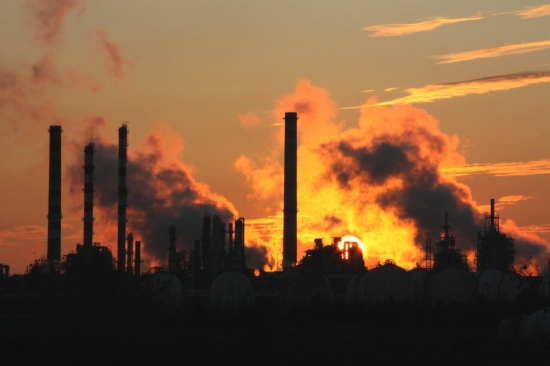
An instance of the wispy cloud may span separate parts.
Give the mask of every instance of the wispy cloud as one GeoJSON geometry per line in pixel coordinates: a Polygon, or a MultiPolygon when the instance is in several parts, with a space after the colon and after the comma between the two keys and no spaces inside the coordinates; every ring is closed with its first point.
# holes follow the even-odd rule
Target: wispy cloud
{"type": "Polygon", "coordinates": [[[450,54],[437,56],[433,56],[434,59],[443,60],[438,64],[445,64],[466,61],[482,58],[490,58],[511,55],[515,55],[538,51],[543,49],[550,48],[550,40],[544,41],[507,45],[476,50],[450,54]]]}
{"type": "Polygon", "coordinates": [[[502,91],[538,83],[550,82],[550,71],[542,72],[529,72],[495,76],[472,80],[440,84],[432,84],[418,88],[410,88],[405,90],[409,95],[389,101],[350,107],[344,107],[340,109],[358,109],[364,107],[401,104],[422,103],[432,102],[441,99],[446,99],[474,94],[483,94],[496,91],[502,91]]]}
{"type": "Polygon", "coordinates": [[[461,167],[447,168],[442,168],[441,172],[448,176],[462,176],[478,174],[487,174],[499,177],[514,176],[527,176],[545,174],[550,174],[550,159],[535,160],[537,161],[523,162],[500,163],[490,164],[469,164],[461,167]]]}
{"type": "Polygon", "coordinates": [[[543,5],[543,6],[528,8],[515,12],[515,14],[519,16],[523,19],[527,19],[532,18],[546,16],[550,15],[550,5],[543,5]]]}
{"type": "Polygon", "coordinates": [[[524,226],[520,227],[520,230],[527,232],[531,232],[540,233],[550,232],[550,224],[545,224],[541,225],[534,225],[524,226]]]}
{"type": "Polygon", "coordinates": [[[406,35],[414,33],[431,31],[442,26],[460,22],[470,21],[484,19],[480,16],[473,16],[475,17],[461,18],[437,18],[424,21],[419,23],[405,24],[390,24],[370,26],[363,28],[363,30],[371,32],[370,37],[385,37],[406,35]]]}

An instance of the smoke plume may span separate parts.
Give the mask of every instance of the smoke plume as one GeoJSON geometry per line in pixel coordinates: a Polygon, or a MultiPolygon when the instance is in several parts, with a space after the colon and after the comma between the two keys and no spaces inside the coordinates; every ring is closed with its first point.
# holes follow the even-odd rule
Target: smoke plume
{"type": "MultiPolygon", "coordinates": [[[[168,236],[168,227],[173,224],[176,228],[177,240],[177,249],[192,250],[195,239],[201,239],[202,220],[204,213],[219,215],[225,223],[232,222],[237,213],[233,205],[223,197],[211,192],[208,186],[195,180],[192,176],[190,168],[176,159],[183,148],[183,141],[175,137],[175,133],[167,125],[162,125],[148,134],[140,148],[128,148],[129,159],[127,170],[128,204],[128,229],[134,233],[135,240],[141,240],[144,253],[145,266],[165,263],[167,258],[168,236]]],[[[95,167],[95,210],[94,215],[98,218],[95,241],[99,241],[114,248],[116,243],[118,168],[118,144],[104,141],[93,127],[89,132],[95,132],[88,140],[95,143],[94,163],[95,167]]],[[[82,201],[83,173],[82,162],[71,165],[68,170],[73,198],[75,202],[82,201]]],[[[82,148],[88,142],[75,144],[82,148]]],[[[76,205],[75,210],[82,209],[76,205]]]]}
{"type": "MultiPolygon", "coordinates": [[[[428,231],[433,238],[441,235],[445,212],[449,213],[451,232],[456,238],[457,247],[466,252],[471,260],[476,249],[477,232],[484,230],[484,217],[487,213],[479,209],[473,200],[469,187],[456,181],[454,177],[443,174],[442,170],[465,165],[465,159],[456,151],[460,140],[455,136],[447,136],[439,130],[438,121],[423,110],[407,105],[379,106],[373,97],[361,111],[358,127],[345,129],[342,123],[337,120],[337,107],[330,99],[326,90],[314,87],[308,81],[301,81],[293,94],[276,102],[275,115],[278,119],[287,111],[298,111],[298,125],[300,141],[298,152],[298,205],[299,249],[303,250],[312,245],[314,237],[324,238],[327,244],[329,237],[352,235],[360,239],[365,245],[365,261],[370,266],[389,258],[408,268],[425,260],[424,247],[428,231]]],[[[264,172],[282,172],[279,161],[272,156],[259,164],[246,157],[241,157],[237,166],[245,175],[254,197],[266,203],[273,202],[274,191],[267,182],[264,188],[261,179],[268,179],[264,172]],[[247,162],[246,169],[242,168],[245,158],[247,162]]],[[[253,225],[248,237],[251,245],[266,249],[270,260],[280,258],[281,237],[273,237],[271,228],[280,228],[280,215],[274,215],[280,207],[281,197],[277,195],[279,205],[271,205],[271,220],[259,221],[262,225],[253,225]]],[[[516,263],[520,263],[530,256],[548,253],[548,243],[533,234],[523,233],[512,221],[508,220],[500,227],[516,238],[516,263]]]]}

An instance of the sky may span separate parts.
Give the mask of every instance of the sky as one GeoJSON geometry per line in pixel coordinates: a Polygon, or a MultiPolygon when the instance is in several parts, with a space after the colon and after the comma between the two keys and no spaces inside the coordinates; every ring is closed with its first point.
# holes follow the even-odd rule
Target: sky
{"type": "Polygon", "coordinates": [[[440,234],[444,212],[448,211],[451,229],[473,268],[476,237],[494,197],[502,231],[516,239],[516,267],[535,261],[541,269],[550,259],[550,4],[546,1],[324,1],[154,1],[16,0],[0,2],[0,261],[11,266],[12,272],[22,273],[33,260],[46,254],[49,125],[63,126],[62,255],[73,251],[82,240],[84,146],[93,141],[96,147],[95,240],[116,250],[116,161],[117,129],[126,121],[129,127],[129,228],[144,245],[145,266],[161,263],[167,258],[168,225],[177,225],[178,249],[191,249],[195,239],[199,239],[203,214],[220,215],[227,224],[237,217],[246,217],[250,265],[272,270],[280,268],[282,244],[282,184],[284,111],[297,111],[299,119],[298,183],[299,235],[298,258],[319,236],[328,244],[334,236],[353,235],[365,244],[365,263],[370,267],[389,258],[408,269],[422,261],[427,231],[434,242],[440,234]]]}

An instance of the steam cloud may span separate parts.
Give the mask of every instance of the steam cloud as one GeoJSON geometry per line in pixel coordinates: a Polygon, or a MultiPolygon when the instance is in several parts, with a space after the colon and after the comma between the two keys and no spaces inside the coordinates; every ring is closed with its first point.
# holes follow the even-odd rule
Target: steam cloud
{"type": "MultiPolygon", "coordinates": [[[[194,180],[188,167],[178,161],[176,157],[183,147],[181,140],[167,137],[175,134],[165,126],[160,129],[149,133],[139,150],[130,149],[127,175],[128,199],[128,229],[134,233],[136,240],[141,240],[145,254],[143,259],[150,260],[150,265],[166,262],[168,241],[168,226],[173,224],[176,228],[178,250],[192,250],[195,240],[201,238],[202,220],[205,213],[219,215],[225,223],[232,222],[237,214],[233,205],[224,198],[211,192],[207,186],[194,180]]],[[[97,137],[91,137],[95,143],[94,163],[96,167],[95,174],[95,216],[99,218],[100,228],[95,230],[103,240],[103,245],[109,244],[114,246],[116,242],[118,167],[118,145],[108,143],[97,137]]],[[[83,174],[80,162],[72,165],[68,170],[74,200],[82,199],[83,174]]],[[[85,146],[80,142],[79,147],[85,146]]]]}
{"type": "MultiPolygon", "coordinates": [[[[441,233],[444,211],[449,213],[451,232],[457,239],[457,246],[468,254],[472,267],[478,231],[484,231],[484,217],[487,213],[475,204],[468,187],[447,174],[442,169],[464,166],[464,157],[455,151],[459,142],[457,137],[444,135],[438,128],[438,121],[424,111],[408,105],[379,106],[373,97],[361,111],[359,127],[345,129],[337,120],[336,107],[324,89],[314,87],[308,81],[301,81],[293,94],[276,102],[275,115],[280,116],[286,111],[301,110],[298,127],[300,139],[298,161],[299,248],[305,249],[315,238],[351,235],[358,237],[366,246],[365,261],[371,266],[390,257],[403,267],[411,267],[425,259],[424,247],[427,231],[436,237],[441,233]]],[[[516,263],[526,263],[530,257],[548,254],[548,244],[536,235],[520,230],[512,220],[501,221],[501,230],[516,239],[516,263]]],[[[273,202],[273,190],[262,186],[256,179],[261,180],[267,171],[275,175],[281,165],[271,156],[256,166],[250,160],[247,169],[241,169],[254,193],[253,197],[265,203],[273,202]]],[[[256,240],[257,246],[266,248],[271,258],[278,258],[280,250],[280,237],[270,237],[268,226],[279,227],[281,221],[271,218],[262,222],[256,233],[247,234],[256,240]]],[[[512,204],[527,197],[503,197],[503,204],[512,204]]],[[[273,213],[282,206],[270,205],[273,213]]]]}
{"type": "Polygon", "coordinates": [[[36,31],[35,36],[38,41],[49,45],[59,43],[62,34],[63,26],[66,16],[76,7],[85,3],[81,0],[30,0],[24,3],[24,7],[29,10],[31,22],[36,31]]]}

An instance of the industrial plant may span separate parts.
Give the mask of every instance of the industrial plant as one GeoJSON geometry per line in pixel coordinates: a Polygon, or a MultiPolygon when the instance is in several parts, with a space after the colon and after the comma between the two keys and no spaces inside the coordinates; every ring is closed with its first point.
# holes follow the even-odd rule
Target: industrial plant
{"type": "Polygon", "coordinates": [[[282,271],[270,272],[248,266],[247,242],[245,238],[246,220],[242,216],[226,223],[217,212],[204,212],[196,240],[178,247],[176,225],[166,222],[166,263],[158,263],[150,268],[142,268],[143,261],[149,262],[143,241],[128,230],[128,196],[133,188],[127,186],[128,162],[128,122],[118,129],[118,193],[116,258],[109,244],[94,242],[94,158],[95,146],[93,142],[85,146],[83,163],[84,185],[83,239],[65,256],[61,257],[61,169],[61,126],[50,126],[50,138],[47,255],[45,259],[31,264],[24,278],[11,277],[9,265],[0,264],[0,294],[54,293],[66,296],[85,296],[102,293],[126,294],[135,302],[136,295],[149,306],[152,316],[172,316],[207,309],[208,314],[226,319],[237,318],[261,308],[284,319],[304,319],[321,313],[328,317],[350,313],[357,317],[381,314],[387,309],[424,314],[444,314],[453,318],[464,312],[473,317],[472,311],[488,312],[498,308],[498,315],[491,323],[499,338],[507,342],[542,340],[550,337],[550,317],[546,314],[550,301],[550,274],[525,276],[516,272],[514,265],[515,252],[513,239],[500,231],[498,215],[492,198],[490,215],[485,219],[485,229],[478,233],[474,267],[469,267],[467,259],[451,232],[452,212],[443,212],[443,234],[433,246],[428,235],[425,247],[425,263],[407,271],[389,258],[371,269],[365,266],[363,251],[357,241],[336,237],[326,245],[320,237],[315,240],[302,258],[298,258],[297,245],[298,224],[297,175],[297,112],[285,113],[283,253],[282,271]]]}

